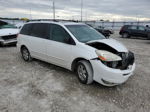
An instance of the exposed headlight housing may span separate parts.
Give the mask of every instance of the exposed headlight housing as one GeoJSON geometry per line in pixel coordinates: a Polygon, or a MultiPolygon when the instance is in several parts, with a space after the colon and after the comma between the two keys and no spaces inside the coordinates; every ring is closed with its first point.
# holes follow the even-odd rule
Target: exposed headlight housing
{"type": "Polygon", "coordinates": [[[110,62],[116,61],[120,61],[123,59],[121,57],[108,51],[102,50],[96,50],[96,53],[101,61],[110,62]]]}

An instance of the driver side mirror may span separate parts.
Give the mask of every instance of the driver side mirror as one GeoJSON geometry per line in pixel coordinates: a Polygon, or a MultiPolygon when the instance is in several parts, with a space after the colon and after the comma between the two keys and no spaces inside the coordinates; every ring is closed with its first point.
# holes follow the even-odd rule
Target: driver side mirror
{"type": "Polygon", "coordinates": [[[109,40],[110,36],[105,36],[107,40],[108,38],[109,40]]]}
{"type": "Polygon", "coordinates": [[[70,37],[69,38],[65,38],[64,41],[66,43],[72,45],[76,45],[75,41],[70,37]]]}

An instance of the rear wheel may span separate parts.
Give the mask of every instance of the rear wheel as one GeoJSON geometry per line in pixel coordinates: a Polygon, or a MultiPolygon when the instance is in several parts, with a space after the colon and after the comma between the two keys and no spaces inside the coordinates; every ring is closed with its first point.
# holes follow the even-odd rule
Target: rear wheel
{"type": "Polygon", "coordinates": [[[122,38],[129,38],[130,37],[128,33],[123,33],[122,36],[122,38]]]}
{"type": "Polygon", "coordinates": [[[31,61],[32,60],[29,50],[25,47],[21,48],[21,50],[22,58],[26,61],[31,61]]]}
{"type": "Polygon", "coordinates": [[[77,65],[77,73],[79,81],[84,84],[91,84],[93,81],[93,73],[92,68],[89,62],[84,60],[83,61],[79,61],[77,65]]]}

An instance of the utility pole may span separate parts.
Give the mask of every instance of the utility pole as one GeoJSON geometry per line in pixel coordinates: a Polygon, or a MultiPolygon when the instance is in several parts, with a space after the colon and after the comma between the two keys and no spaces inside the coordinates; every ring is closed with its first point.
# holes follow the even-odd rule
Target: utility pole
{"type": "Polygon", "coordinates": [[[53,0],[53,18],[55,21],[55,0],[53,0]]]}
{"type": "Polygon", "coordinates": [[[81,21],[82,23],[83,11],[83,0],[81,0],[81,21]]]}
{"type": "Polygon", "coordinates": [[[30,20],[32,20],[31,8],[30,6],[30,20]]]}

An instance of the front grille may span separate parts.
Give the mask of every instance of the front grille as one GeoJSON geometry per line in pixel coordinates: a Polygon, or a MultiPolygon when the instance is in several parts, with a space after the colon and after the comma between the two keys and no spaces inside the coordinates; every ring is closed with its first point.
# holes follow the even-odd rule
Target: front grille
{"type": "Polygon", "coordinates": [[[17,38],[17,35],[10,35],[8,36],[2,36],[2,39],[6,40],[13,39],[17,38]]]}
{"type": "Polygon", "coordinates": [[[120,70],[125,70],[126,69],[131,65],[133,65],[135,59],[134,58],[134,54],[131,52],[127,53],[121,53],[117,54],[122,58],[122,62],[121,60],[119,64],[118,63],[118,68],[122,69],[120,70]]]}

